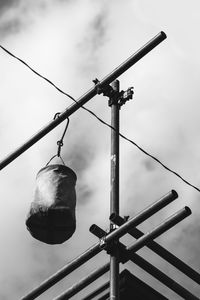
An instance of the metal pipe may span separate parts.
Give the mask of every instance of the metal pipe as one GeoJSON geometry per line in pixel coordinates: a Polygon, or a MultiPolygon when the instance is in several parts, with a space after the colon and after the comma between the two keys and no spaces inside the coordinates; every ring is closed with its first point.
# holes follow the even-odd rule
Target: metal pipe
{"type": "Polygon", "coordinates": [[[79,256],[77,257],[65,266],[43,282],[37,287],[34,289],[21,299],[22,300],[31,300],[36,298],[39,296],[54,285],[73,271],[100,252],[102,250],[99,246],[99,242],[88,249],[83,253],[79,256]]]}
{"type": "MultiPolygon", "coordinates": [[[[20,300],[30,300],[34,299],[40,295],[59,281],[76,269],[84,263],[90,259],[103,250],[102,240],[91,247],[60,270],[47,279],[36,288],[29,293],[29,294],[25,296],[20,300]]],[[[132,226],[135,227],[162,208],[174,200],[173,197],[163,197],[159,200],[158,200],[140,213],[138,213],[135,217],[131,218],[128,222],[106,236],[107,242],[112,242],[114,239],[119,238],[125,234],[132,226]]]]}
{"type": "MultiPolygon", "coordinates": [[[[158,200],[151,204],[139,213],[139,218],[143,219],[143,213],[145,216],[145,218],[148,218],[152,216],[152,214],[156,213],[158,211],[163,208],[167,205],[173,201],[178,198],[178,195],[176,191],[175,190],[171,190],[171,191],[162,197],[158,200]]],[[[115,223],[119,215],[114,213],[110,215],[110,220],[114,223],[115,223]]],[[[125,222],[118,224],[120,226],[123,224],[125,224],[125,222]]],[[[143,222],[142,220],[141,222],[143,222]]]]}
{"type": "MultiPolygon", "coordinates": [[[[152,276],[161,282],[176,293],[185,299],[196,300],[199,299],[189,291],[179,284],[153,265],[147,261],[139,255],[135,253],[133,253],[130,259],[133,263],[140,267],[152,276]]],[[[94,299],[94,297],[98,295],[102,292],[109,288],[109,282],[107,282],[100,287],[92,292],[84,298],[81,300],[90,300],[94,299]]]]}
{"type": "Polygon", "coordinates": [[[100,238],[104,237],[107,233],[107,232],[100,228],[98,225],[94,224],[90,226],[89,231],[93,234],[100,239],[100,238]]]}
{"type": "MultiPolygon", "coordinates": [[[[110,183],[111,187],[110,194],[110,214],[114,213],[119,214],[119,136],[120,118],[119,114],[120,106],[119,107],[117,96],[115,101],[112,101],[112,96],[109,100],[113,102],[111,105],[111,126],[115,129],[111,129],[111,170],[110,183]]],[[[115,80],[111,85],[113,89],[116,93],[119,93],[119,80],[115,80]]]]}
{"type": "MultiPolygon", "coordinates": [[[[173,254],[163,247],[156,242],[152,240],[146,246],[157,254],[186,275],[197,283],[200,284],[200,274],[193,269],[173,254]]],[[[130,235],[137,239],[144,235],[144,233],[137,228],[132,228],[129,232],[130,235]]],[[[125,223],[125,221],[122,217],[118,216],[117,216],[111,220],[117,225],[120,226],[125,223]]]]}
{"type": "MultiPolygon", "coordinates": [[[[22,145],[9,154],[2,160],[0,162],[0,170],[7,166],[10,163],[27,150],[56,127],[62,122],[76,111],[82,106],[86,103],[97,94],[97,90],[95,86],[94,86],[78,99],[75,103],[70,106],[59,115],[59,117],[51,121],[47,124],[22,145]]],[[[166,39],[166,34],[162,31],[158,34],[146,44],[136,52],[104,78],[99,82],[98,86],[103,88],[105,86],[109,84],[128,69],[165,39],[166,39]]]]}
{"type": "Polygon", "coordinates": [[[109,300],[109,293],[104,294],[106,295],[101,296],[98,300],[109,300]]]}
{"type": "Polygon", "coordinates": [[[135,263],[167,286],[185,299],[192,300],[197,300],[198,298],[192,294],[187,290],[162,272],[151,264],[146,261],[141,257],[134,252],[138,251],[142,247],[149,244],[152,240],[159,236],[166,231],[191,214],[191,211],[189,207],[185,207],[180,210],[149,232],[142,236],[131,246],[127,248],[126,252],[121,259],[123,263],[127,262],[129,259],[135,263]]]}
{"type": "Polygon", "coordinates": [[[109,281],[107,282],[100,287],[95,290],[82,299],[83,300],[90,300],[94,299],[94,297],[98,295],[104,291],[108,288],[109,288],[110,283],[109,281]]]}
{"type": "MultiPolygon", "coordinates": [[[[110,239],[123,237],[122,236],[127,232],[127,227],[133,227],[133,224],[138,224],[134,226],[134,227],[138,225],[147,219],[173,201],[177,198],[177,194],[175,191],[171,191],[171,192],[164,196],[160,199],[156,201],[130,219],[120,227],[116,230],[112,232],[107,236],[105,238],[105,242],[110,242],[110,239]]],[[[111,221],[115,214],[111,214],[110,219],[111,221]]]]}
{"type": "MultiPolygon", "coordinates": [[[[189,292],[177,283],[175,282],[166,275],[146,261],[142,258],[135,254],[135,250],[136,252],[152,240],[150,239],[157,237],[166,231],[191,214],[191,210],[187,207],[185,207],[177,212],[152,230],[147,233],[132,245],[125,249],[126,248],[123,244],[119,242],[120,248],[121,249],[119,257],[119,261],[123,263],[123,264],[130,260],[142,267],[142,269],[144,265],[144,270],[148,272],[153,276],[159,280],[159,276],[161,277],[161,281],[169,287],[179,294],[183,292],[187,295],[189,295],[189,292]]],[[[101,272],[108,269],[110,264],[106,264],[93,272],[78,283],[74,285],[69,289],[57,298],[56,300],[66,299],[71,297],[77,293],[99,277],[101,276],[101,272]]],[[[101,233],[107,233],[101,229],[101,233]]],[[[188,299],[197,299],[195,298],[185,298],[188,299]]]]}
{"type": "Polygon", "coordinates": [[[137,251],[141,248],[141,244],[143,246],[147,244],[147,241],[152,240],[156,238],[160,235],[185,218],[191,214],[191,211],[189,207],[185,206],[185,207],[174,214],[165,220],[160,224],[150,231],[138,239],[129,249],[130,254],[137,251]]]}
{"type": "Polygon", "coordinates": [[[200,299],[198,298],[182,286],[168,276],[153,265],[151,264],[140,256],[133,252],[129,258],[132,262],[136,264],[144,270],[150,274],[161,282],[176,293],[185,299],[190,300],[196,300],[200,299]]]}
{"type": "MultiPolygon", "coordinates": [[[[111,221],[119,226],[124,225],[125,223],[130,226],[126,223],[133,222],[138,225],[166,206],[179,197],[175,190],[171,190],[171,191],[162,197],[158,200],[157,200],[153,203],[137,214],[128,221],[126,221],[117,214],[113,212],[110,216],[111,221]]],[[[89,231],[99,238],[105,237],[105,236],[109,234],[106,232],[97,225],[96,224],[92,224],[89,229],[89,231]]],[[[134,228],[133,227],[128,233],[133,232],[131,231],[136,229],[134,228]]]]}
{"type": "MultiPolygon", "coordinates": [[[[118,103],[118,98],[112,99],[114,98],[110,97],[111,107],[111,126],[115,129],[111,129],[111,162],[110,185],[110,214],[114,213],[119,214],[119,125],[120,120],[119,113],[120,107],[118,103]]],[[[112,248],[115,250],[111,252],[110,257],[110,300],[119,300],[119,253],[117,245],[118,243],[118,239],[113,242],[116,245],[112,248]]],[[[116,80],[110,84],[113,90],[114,90],[116,95],[119,94],[120,85],[118,80],[116,80]]],[[[114,229],[115,225],[111,221],[110,226],[111,231],[114,229]]]]}
{"type": "MultiPolygon", "coordinates": [[[[131,256],[130,260],[134,263],[140,267],[152,276],[161,282],[176,293],[177,294],[181,296],[185,299],[197,300],[198,298],[189,291],[179,284],[153,265],[147,261],[139,255],[135,253],[134,252],[131,256]]],[[[89,300],[94,299],[94,297],[98,295],[102,292],[109,288],[109,283],[111,282],[106,282],[106,283],[86,296],[83,300],[89,300]]]]}
{"type": "Polygon", "coordinates": [[[166,35],[163,31],[161,31],[154,37],[142,47],[125,61],[119,66],[115,69],[107,76],[102,80],[102,85],[105,85],[110,83],[120,76],[123,73],[128,70],[128,69],[142,58],[159,44],[168,37],[166,35]]]}
{"type": "Polygon", "coordinates": [[[104,274],[109,271],[110,267],[110,263],[108,261],[108,263],[97,269],[92,272],[87,276],[72,286],[66,291],[62,293],[62,294],[55,298],[53,299],[56,300],[63,300],[71,298],[73,296],[81,290],[97,279],[104,274]]]}

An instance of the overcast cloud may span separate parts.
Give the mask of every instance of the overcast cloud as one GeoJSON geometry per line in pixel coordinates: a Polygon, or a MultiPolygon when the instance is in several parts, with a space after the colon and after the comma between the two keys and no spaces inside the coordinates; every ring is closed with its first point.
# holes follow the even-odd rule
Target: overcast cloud
{"type": "MultiPolygon", "coordinates": [[[[199,80],[200,76],[199,1],[187,2],[177,1],[173,2],[153,0],[116,1],[57,1],[40,0],[36,1],[0,1],[0,43],[27,62],[36,70],[50,79],[61,88],[76,98],[80,96],[92,86],[92,80],[97,77],[101,79],[161,30],[165,31],[168,37],[165,41],[119,78],[122,90],[134,85],[135,92],[134,100],[127,103],[121,110],[121,132],[126,135],[195,185],[200,187],[199,101],[200,89],[199,80]]],[[[0,299],[6,300],[19,299],[29,291],[68,262],[97,241],[88,231],[89,225],[96,223],[105,229],[109,227],[109,218],[110,130],[100,123],[92,116],[80,109],[77,113],[70,117],[70,123],[64,143],[63,156],[65,162],[77,173],[77,230],[71,239],[62,245],[48,246],[32,238],[25,227],[25,219],[34,194],[36,174],[56,152],[56,142],[61,136],[65,124],[62,124],[30,149],[15,161],[0,172],[0,197],[1,201],[0,224],[1,249],[0,262],[1,269],[0,282],[0,299]]],[[[200,198],[199,193],[184,183],[126,141],[121,140],[121,215],[132,215],[174,188],[179,194],[178,200],[144,224],[142,228],[147,230],[161,221],[170,214],[186,205],[191,207],[194,214],[158,239],[161,243],[194,268],[200,271],[199,228],[200,198]]],[[[54,114],[64,109],[73,102],[61,94],[25,67],[1,50],[0,55],[0,113],[1,158],[3,158],[53,118],[54,114]]],[[[45,300],[53,298],[96,266],[108,260],[105,254],[101,254],[40,297],[45,300]]],[[[199,296],[200,292],[199,287],[177,272],[170,266],[148,252],[141,252],[160,267],[169,275],[199,296]]],[[[180,298],[139,269],[128,263],[125,267],[162,292],[169,298],[176,300],[180,298]]],[[[110,123],[110,110],[104,97],[97,96],[86,105],[106,121],[110,123]]],[[[73,298],[80,299],[81,295],[73,298]]]]}

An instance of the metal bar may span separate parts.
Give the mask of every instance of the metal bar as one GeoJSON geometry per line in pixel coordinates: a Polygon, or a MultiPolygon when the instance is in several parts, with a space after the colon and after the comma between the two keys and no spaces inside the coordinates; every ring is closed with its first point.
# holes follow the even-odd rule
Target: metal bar
{"type": "Polygon", "coordinates": [[[109,300],[109,293],[104,294],[106,295],[101,296],[98,300],[109,300]]]}
{"type": "MultiPolygon", "coordinates": [[[[34,289],[28,294],[20,300],[31,300],[36,298],[59,281],[93,257],[101,251],[102,251],[101,242],[98,242],[68,264],[54,274],[43,282],[36,288],[34,289]]],[[[168,197],[163,197],[151,205],[131,219],[125,224],[119,228],[112,232],[108,234],[106,238],[107,238],[109,242],[124,235],[129,230],[131,226],[135,227],[158,211],[159,210],[174,200],[173,197],[166,196],[168,197]],[[120,229],[120,234],[118,237],[118,232],[120,229]],[[126,226],[125,230],[124,231],[123,226],[126,226]]]]}
{"type": "Polygon", "coordinates": [[[129,252],[135,252],[141,248],[141,244],[143,246],[147,244],[146,240],[147,241],[152,240],[156,238],[170,228],[175,225],[186,217],[190,215],[191,213],[191,211],[189,207],[185,206],[185,207],[174,214],[165,220],[160,224],[150,231],[141,237],[134,243],[132,247],[129,248],[129,252]]]}
{"type": "MultiPolygon", "coordinates": [[[[110,214],[114,213],[119,214],[119,136],[120,118],[119,113],[120,107],[117,101],[113,101],[112,105],[111,106],[111,125],[113,129],[115,130],[111,129],[111,179],[110,183],[111,187],[110,196],[110,214]]],[[[111,85],[113,89],[116,93],[119,93],[119,80],[115,80],[111,85]]]]}
{"type": "Polygon", "coordinates": [[[54,285],[73,271],[100,252],[103,249],[100,249],[99,244],[100,243],[97,243],[90,248],[85,251],[84,253],[77,257],[65,266],[43,282],[37,287],[34,289],[21,299],[22,300],[31,300],[36,298],[39,296],[54,285]]]}
{"type": "MultiPolygon", "coordinates": [[[[120,248],[121,249],[119,257],[119,261],[123,263],[123,264],[130,260],[134,261],[137,264],[142,267],[144,265],[145,270],[151,269],[151,272],[147,271],[148,272],[159,280],[159,276],[156,275],[161,273],[162,282],[165,284],[166,281],[168,288],[173,283],[172,289],[178,293],[185,292],[187,291],[186,295],[190,295],[188,291],[172,280],[166,275],[159,270],[148,263],[142,258],[137,260],[138,255],[135,254],[135,251],[137,251],[150,242],[153,238],[157,237],[178,223],[191,214],[191,210],[187,207],[185,207],[177,212],[152,230],[147,233],[132,245],[125,249],[126,248],[123,244],[119,242],[120,248]],[[154,275],[155,272],[155,277],[154,275]]],[[[71,297],[77,293],[99,277],[101,276],[101,271],[104,275],[104,270],[108,270],[110,264],[108,263],[96,270],[89,275],[83,279],[77,284],[74,285],[61,295],[57,298],[55,300],[67,299],[71,297]]],[[[101,228],[101,234],[103,231],[101,228]]],[[[105,230],[103,234],[106,234],[105,230]]],[[[190,298],[195,299],[197,298],[190,298]]],[[[185,299],[191,299],[187,298],[185,299]]]]}
{"type": "Polygon", "coordinates": [[[107,282],[100,287],[95,290],[82,299],[83,300],[90,300],[94,298],[94,297],[98,295],[104,291],[108,288],[109,288],[110,283],[109,281],[107,282]]]}
{"type": "MultiPolygon", "coordinates": [[[[160,198],[160,200],[158,200],[151,204],[138,214],[140,214],[140,215],[144,213],[146,216],[146,210],[149,210],[150,207],[153,206],[154,206],[155,212],[156,212],[173,201],[178,198],[178,195],[176,191],[174,190],[172,190],[160,198]],[[155,206],[156,202],[159,207],[158,209],[156,206],[155,206]],[[165,206],[162,206],[163,205],[165,206]]],[[[115,223],[119,215],[114,213],[110,215],[110,220],[114,223],[115,223]]],[[[151,216],[151,212],[149,211],[149,215],[146,217],[149,218],[151,216]]],[[[126,222],[122,222],[124,223],[120,223],[119,226],[120,226],[126,222]]],[[[141,218],[143,217],[141,216],[140,216],[141,218]]]]}
{"type": "Polygon", "coordinates": [[[55,300],[63,300],[71,298],[73,296],[81,290],[97,279],[104,274],[109,271],[110,267],[110,263],[108,263],[106,264],[92,272],[87,276],[75,284],[66,291],[54,299],[55,300]]]}
{"type": "MultiPolygon", "coordinates": [[[[200,284],[200,274],[193,269],[188,265],[178,258],[173,254],[163,247],[156,242],[152,240],[146,246],[157,254],[186,275],[197,283],[200,284]]],[[[129,231],[130,236],[131,235],[137,239],[144,235],[144,233],[137,228],[134,228],[129,231]]],[[[125,221],[122,217],[118,216],[117,216],[111,220],[117,225],[120,226],[125,223],[125,221]]]]}
{"type": "Polygon", "coordinates": [[[168,287],[179,295],[188,300],[197,300],[198,298],[192,294],[187,290],[179,284],[170,278],[158,269],[146,261],[141,257],[134,252],[138,251],[142,247],[149,244],[154,239],[172,227],[185,218],[191,214],[191,210],[187,207],[184,208],[177,212],[152,230],[139,238],[132,246],[128,247],[125,253],[122,253],[121,261],[124,263],[130,260],[138,265],[153,276],[159,280],[168,287]]]}
{"type": "MultiPolygon", "coordinates": [[[[160,210],[173,201],[177,198],[177,193],[174,191],[171,192],[164,196],[160,199],[151,204],[146,208],[129,220],[116,230],[112,232],[107,236],[105,238],[105,242],[110,242],[110,239],[113,239],[113,236],[115,236],[115,238],[119,238],[123,236],[127,231],[126,226],[128,226],[129,227],[132,223],[139,225],[141,223],[145,220],[152,216],[152,215],[160,210]]],[[[114,214],[113,213],[110,217],[111,221],[114,214]]]]}
{"type": "Polygon", "coordinates": [[[93,234],[100,239],[104,237],[107,233],[106,231],[105,231],[97,225],[95,224],[94,224],[90,226],[89,231],[93,234]]]}
{"type": "Polygon", "coordinates": [[[161,282],[176,293],[185,299],[190,300],[196,300],[200,299],[198,298],[178,283],[169,277],[168,276],[153,265],[151,264],[140,256],[133,252],[130,258],[131,261],[136,264],[144,270],[150,274],[161,282]]]}
{"type": "Polygon", "coordinates": [[[128,69],[142,58],[159,44],[168,37],[166,35],[163,31],[161,31],[154,37],[142,47],[125,61],[119,66],[115,69],[107,76],[102,80],[102,85],[110,84],[113,81],[117,78],[123,73],[128,70],[128,69]]]}
{"type": "MultiPolygon", "coordinates": [[[[111,108],[111,125],[115,130],[111,129],[111,163],[110,186],[111,186],[110,193],[110,214],[114,213],[119,214],[119,125],[120,120],[119,115],[120,106],[119,106],[117,96],[114,102],[111,96],[110,101],[112,101],[111,108]]],[[[114,241],[116,247],[113,247],[114,251],[111,252],[110,257],[110,300],[119,300],[119,253],[117,245],[119,240],[114,241]]],[[[117,95],[119,93],[120,85],[118,80],[116,80],[110,84],[112,88],[117,95]]],[[[110,228],[111,232],[114,229],[115,225],[111,221],[110,228]]]]}
{"type": "Polygon", "coordinates": [[[110,256],[110,298],[108,299],[115,300],[119,300],[119,255],[117,254],[118,250],[117,247],[110,256]]]}
{"type": "MultiPolygon", "coordinates": [[[[70,106],[59,115],[59,117],[51,121],[47,124],[22,145],[12,152],[2,160],[0,162],[0,170],[7,166],[10,163],[27,150],[56,127],[62,122],[76,111],[82,106],[86,103],[97,94],[96,86],[94,86],[78,99],[75,103],[70,106]]],[[[158,34],[146,44],[136,52],[104,78],[100,82],[98,86],[103,87],[108,84],[109,84],[128,69],[165,39],[166,39],[166,34],[162,31],[158,34]]]]}

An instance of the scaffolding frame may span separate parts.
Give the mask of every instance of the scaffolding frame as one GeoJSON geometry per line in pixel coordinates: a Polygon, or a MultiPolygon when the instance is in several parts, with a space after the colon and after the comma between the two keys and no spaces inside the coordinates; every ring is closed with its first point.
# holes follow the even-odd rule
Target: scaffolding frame
{"type": "Polygon", "coordinates": [[[99,253],[104,250],[110,255],[110,262],[95,270],[56,298],[55,300],[68,299],[84,288],[89,284],[110,270],[110,300],[119,300],[119,263],[125,263],[130,260],[142,268],[185,299],[198,299],[198,298],[134,252],[145,246],[149,248],[199,284],[200,284],[200,276],[198,273],[153,240],[191,214],[191,210],[186,206],[174,214],[150,231],[145,234],[135,227],[144,221],[177,198],[178,194],[173,190],[154,203],[143,210],[129,220],[120,217],[119,212],[119,111],[121,106],[128,100],[132,98],[132,90],[129,89],[125,92],[119,90],[119,81],[116,79],[158,45],[166,38],[166,34],[162,31],[153,38],[114,70],[100,81],[97,79],[94,80],[95,85],[59,115],[59,117],[51,121],[22,145],[12,152],[0,162],[0,171],[4,168],[41,139],[86,103],[96,95],[103,93],[103,95],[109,97],[109,105],[111,108],[111,183],[110,206],[110,232],[108,233],[94,224],[90,227],[90,231],[99,238],[99,241],[43,282],[21,299],[26,300],[35,299],[66,276],[99,253]],[[127,233],[137,239],[133,245],[127,247],[118,240],[127,233]]]}

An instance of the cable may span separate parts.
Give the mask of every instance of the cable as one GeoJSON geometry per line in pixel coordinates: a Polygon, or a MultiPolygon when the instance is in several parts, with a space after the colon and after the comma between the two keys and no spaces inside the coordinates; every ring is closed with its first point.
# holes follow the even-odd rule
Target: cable
{"type": "Polygon", "coordinates": [[[17,56],[12,53],[1,45],[0,44],[0,48],[3,50],[8,54],[19,61],[27,67],[34,73],[38,76],[42,78],[42,79],[46,81],[50,84],[61,93],[68,97],[74,101],[76,102],[76,101],[73,97],[66,93],[58,87],[51,81],[45,77],[40,74],[31,67],[23,60],[21,59],[17,56]]]}
{"type": "MultiPolygon", "coordinates": [[[[199,192],[200,192],[200,189],[185,179],[179,174],[168,167],[157,158],[146,151],[136,143],[122,134],[120,133],[119,132],[119,136],[129,142],[135,146],[142,152],[154,160],[159,164],[165,169],[176,176],[180,179],[186,184],[193,188],[199,192]]],[[[41,78],[46,81],[61,93],[68,97],[72,100],[77,103],[77,102],[73,97],[62,90],[50,80],[42,75],[36,71],[31,67],[23,60],[9,51],[1,45],[0,44],[0,48],[6,52],[8,54],[14,58],[19,61],[27,67],[34,73],[41,78]]],[[[82,105],[81,108],[85,110],[96,118],[100,122],[113,130],[115,130],[112,126],[97,116],[94,112],[89,109],[88,109],[82,105]]]]}

